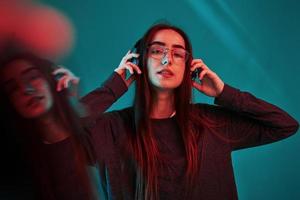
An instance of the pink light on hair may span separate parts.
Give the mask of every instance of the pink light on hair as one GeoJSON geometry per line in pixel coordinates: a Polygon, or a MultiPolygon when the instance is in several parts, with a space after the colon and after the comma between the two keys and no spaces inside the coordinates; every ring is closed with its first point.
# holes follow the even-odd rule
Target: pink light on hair
{"type": "Polygon", "coordinates": [[[17,46],[30,51],[39,56],[54,59],[61,57],[68,53],[72,48],[74,40],[74,33],[73,28],[69,20],[61,13],[50,7],[38,4],[34,4],[29,1],[18,1],[14,1],[4,2],[0,2],[0,11],[1,15],[0,22],[0,49],[1,47],[1,43],[5,45],[5,43],[12,43],[17,46]]]}

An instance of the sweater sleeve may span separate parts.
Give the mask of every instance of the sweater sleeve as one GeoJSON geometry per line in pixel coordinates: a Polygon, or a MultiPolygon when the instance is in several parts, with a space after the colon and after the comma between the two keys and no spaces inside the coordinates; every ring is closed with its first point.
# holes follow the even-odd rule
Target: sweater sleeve
{"type": "Polygon", "coordinates": [[[215,98],[215,104],[219,105],[227,110],[231,113],[228,118],[226,132],[233,150],[255,146],[271,143],[288,137],[297,132],[299,125],[297,121],[284,111],[276,106],[259,99],[247,92],[243,92],[230,86],[225,84],[223,92],[221,93],[219,97],[215,98]]]}
{"type": "Polygon", "coordinates": [[[100,114],[104,112],[128,90],[126,84],[123,80],[120,75],[115,72],[110,76],[111,77],[107,80],[98,88],[89,93],[85,96],[81,98],[80,102],[84,104],[88,110],[92,115],[96,114],[100,114]]]}

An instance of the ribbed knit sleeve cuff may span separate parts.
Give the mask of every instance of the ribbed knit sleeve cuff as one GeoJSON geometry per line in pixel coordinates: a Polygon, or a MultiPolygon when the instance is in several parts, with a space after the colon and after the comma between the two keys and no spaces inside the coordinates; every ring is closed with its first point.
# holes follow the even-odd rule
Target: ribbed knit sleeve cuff
{"type": "Polygon", "coordinates": [[[231,107],[231,106],[234,101],[235,96],[240,92],[239,90],[230,86],[226,84],[225,84],[222,92],[219,96],[215,98],[214,103],[218,105],[221,105],[227,107],[231,107]]]}
{"type": "Polygon", "coordinates": [[[116,99],[123,95],[128,89],[127,85],[126,84],[123,80],[121,76],[116,72],[113,72],[110,76],[108,80],[105,81],[102,85],[105,87],[110,89],[114,95],[116,99]]]}

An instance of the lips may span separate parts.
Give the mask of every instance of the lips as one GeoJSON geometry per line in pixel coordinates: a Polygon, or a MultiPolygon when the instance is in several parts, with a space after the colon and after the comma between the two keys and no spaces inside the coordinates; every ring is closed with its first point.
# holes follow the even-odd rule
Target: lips
{"type": "Polygon", "coordinates": [[[31,106],[35,105],[40,102],[40,101],[44,99],[44,96],[33,96],[35,97],[31,97],[27,103],[26,105],[30,107],[31,106]]]}
{"type": "Polygon", "coordinates": [[[174,74],[171,70],[167,69],[164,69],[156,73],[166,78],[169,78],[173,76],[174,74]]]}

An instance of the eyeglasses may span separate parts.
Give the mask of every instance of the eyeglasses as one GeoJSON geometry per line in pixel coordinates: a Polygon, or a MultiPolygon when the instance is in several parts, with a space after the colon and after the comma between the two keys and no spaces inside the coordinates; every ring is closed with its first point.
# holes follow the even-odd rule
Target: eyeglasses
{"type": "Polygon", "coordinates": [[[176,63],[185,63],[188,59],[190,54],[184,49],[180,48],[169,49],[163,46],[159,45],[153,45],[149,47],[148,48],[148,56],[149,56],[155,59],[160,60],[164,58],[170,50],[172,57],[173,61],[176,63]]]}

